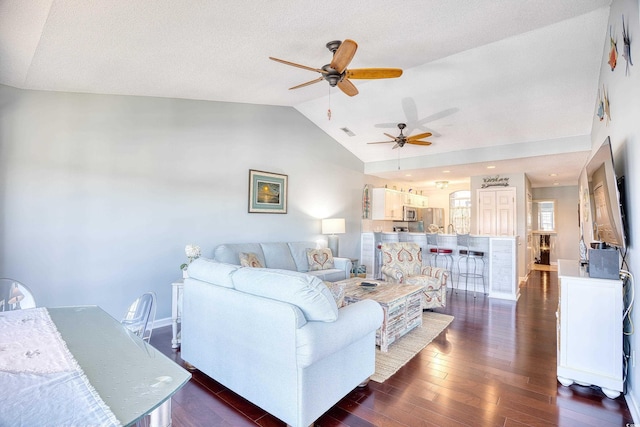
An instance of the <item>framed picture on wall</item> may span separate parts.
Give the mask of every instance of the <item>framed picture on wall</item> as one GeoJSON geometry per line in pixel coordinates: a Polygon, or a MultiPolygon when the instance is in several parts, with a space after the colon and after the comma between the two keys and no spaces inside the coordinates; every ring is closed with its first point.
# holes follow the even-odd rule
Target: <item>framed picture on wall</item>
{"type": "Polygon", "coordinates": [[[248,213],[287,213],[287,194],[288,176],[286,175],[254,170],[249,170],[249,204],[248,213]]]}

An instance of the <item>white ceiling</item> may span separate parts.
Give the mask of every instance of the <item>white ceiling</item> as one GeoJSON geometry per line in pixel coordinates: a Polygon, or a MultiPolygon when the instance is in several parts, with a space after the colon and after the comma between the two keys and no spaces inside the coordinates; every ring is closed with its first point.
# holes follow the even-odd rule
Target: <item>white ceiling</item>
{"type": "Polygon", "coordinates": [[[599,74],[604,47],[610,0],[539,0],[533,1],[477,0],[452,1],[430,0],[396,1],[371,0],[315,2],[288,0],[261,2],[208,0],[103,2],[36,0],[0,0],[0,83],[27,89],[182,98],[286,106],[293,106],[365,163],[365,172],[386,178],[424,183],[436,179],[463,180],[472,175],[527,172],[534,186],[574,185],[588,154],[599,74]],[[286,88],[320,77],[316,73],[270,61],[269,55],[316,68],[331,62],[325,43],[348,38],[355,40],[360,46],[349,68],[396,67],[405,70],[399,79],[363,81],[353,80],[361,94],[351,98],[323,82],[291,91],[286,88]],[[398,134],[397,122],[407,122],[406,134],[433,132],[430,147],[408,146],[392,150],[393,144],[366,144],[387,139],[383,133],[398,134]],[[345,135],[344,126],[356,135],[345,135]],[[497,167],[487,171],[489,162],[497,167]]]}

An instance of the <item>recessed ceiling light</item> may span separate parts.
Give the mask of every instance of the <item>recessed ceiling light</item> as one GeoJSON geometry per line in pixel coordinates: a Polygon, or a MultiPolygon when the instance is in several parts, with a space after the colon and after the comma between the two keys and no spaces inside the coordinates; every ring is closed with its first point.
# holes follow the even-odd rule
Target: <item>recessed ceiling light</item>
{"type": "Polygon", "coordinates": [[[553,184],[554,186],[558,186],[559,184],[559,182],[554,182],[553,184]]]}
{"type": "Polygon", "coordinates": [[[409,174],[405,174],[405,177],[410,177],[413,175],[409,174]]]}
{"type": "Polygon", "coordinates": [[[487,169],[495,169],[496,166],[492,165],[488,166],[487,165],[487,169]]]}
{"type": "Polygon", "coordinates": [[[450,170],[443,170],[442,173],[450,173],[450,170]]]}
{"type": "Polygon", "coordinates": [[[557,173],[553,173],[549,174],[550,177],[554,177],[557,176],[557,173]]]}

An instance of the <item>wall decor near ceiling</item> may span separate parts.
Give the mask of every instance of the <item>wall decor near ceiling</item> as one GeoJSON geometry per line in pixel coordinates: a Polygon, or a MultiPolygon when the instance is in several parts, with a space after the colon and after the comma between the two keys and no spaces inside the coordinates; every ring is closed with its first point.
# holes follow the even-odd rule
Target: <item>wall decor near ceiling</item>
{"type": "Polygon", "coordinates": [[[628,31],[628,26],[625,25],[624,16],[622,14],[623,34],[623,42],[624,44],[622,56],[626,61],[625,75],[629,75],[629,66],[633,65],[631,57],[630,41],[630,37],[628,31]]]}
{"type": "Polygon", "coordinates": [[[371,199],[370,188],[368,184],[365,184],[363,191],[362,202],[362,219],[370,219],[371,209],[371,199]]]}
{"type": "Polygon", "coordinates": [[[249,213],[287,213],[287,194],[288,176],[286,175],[255,170],[249,170],[249,213]]]}
{"type": "Polygon", "coordinates": [[[613,31],[610,25],[610,44],[609,57],[608,64],[610,65],[611,71],[615,71],[614,70],[617,64],[617,55],[618,57],[617,48],[617,42],[613,35],[613,31]]]}
{"type": "Polygon", "coordinates": [[[603,121],[606,117],[606,122],[607,126],[611,119],[610,112],[610,108],[608,96],[605,88],[603,84],[602,91],[598,90],[598,102],[597,115],[600,121],[603,121]]]}

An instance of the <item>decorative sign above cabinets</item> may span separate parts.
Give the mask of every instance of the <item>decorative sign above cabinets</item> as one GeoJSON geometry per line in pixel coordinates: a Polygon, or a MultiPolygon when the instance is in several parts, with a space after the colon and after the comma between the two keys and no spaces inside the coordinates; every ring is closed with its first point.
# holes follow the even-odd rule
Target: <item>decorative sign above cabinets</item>
{"type": "Polygon", "coordinates": [[[483,179],[483,183],[481,187],[481,188],[485,188],[499,186],[508,187],[509,185],[509,177],[501,177],[497,175],[493,177],[484,177],[483,179]]]}

